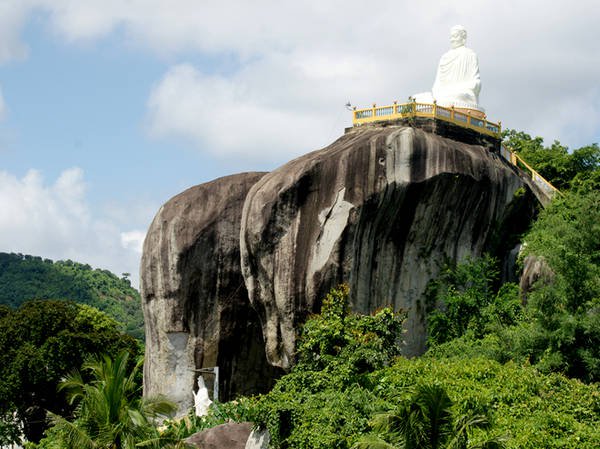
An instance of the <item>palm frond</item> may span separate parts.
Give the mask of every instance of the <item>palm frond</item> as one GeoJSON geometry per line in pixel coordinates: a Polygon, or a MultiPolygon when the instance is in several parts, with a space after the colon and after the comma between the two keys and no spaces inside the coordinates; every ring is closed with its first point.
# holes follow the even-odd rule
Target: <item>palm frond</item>
{"type": "Polygon", "coordinates": [[[49,418],[54,426],[54,431],[61,441],[61,443],[65,445],[64,449],[96,449],[97,447],[94,441],[86,431],[75,423],[69,421],[58,415],[48,412],[49,418]]]}

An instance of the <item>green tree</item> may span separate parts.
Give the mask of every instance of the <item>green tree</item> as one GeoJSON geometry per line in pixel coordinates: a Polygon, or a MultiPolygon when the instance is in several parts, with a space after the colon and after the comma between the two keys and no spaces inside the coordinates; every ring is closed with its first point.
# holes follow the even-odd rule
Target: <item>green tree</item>
{"type": "Polygon", "coordinates": [[[131,285],[126,272],[121,279],[107,270],[93,269],[89,265],[77,263],[69,260],[54,262],[50,260],[28,255],[0,253],[0,303],[15,308],[27,300],[42,299],[67,299],[80,303],[91,305],[115,318],[122,330],[140,340],[144,339],[143,320],[140,295],[131,285]]]}
{"type": "Polygon", "coordinates": [[[320,315],[313,316],[304,324],[297,348],[297,371],[314,371],[328,369],[342,360],[351,370],[352,375],[360,375],[365,372],[388,365],[396,356],[400,355],[403,314],[394,313],[390,308],[384,308],[371,315],[362,315],[351,313],[349,306],[349,287],[344,284],[331,290],[324,299],[320,315]]]}
{"type": "Polygon", "coordinates": [[[590,190],[570,193],[555,201],[543,212],[526,237],[526,253],[543,259],[555,273],[552,282],[538,285],[529,296],[528,308],[534,320],[529,338],[525,333],[523,347],[537,348],[543,353],[531,353],[532,357],[546,369],[558,370],[587,381],[600,381],[600,191],[590,190]]]}
{"type": "Polygon", "coordinates": [[[70,404],[77,404],[74,414],[74,419],[70,420],[55,414],[50,415],[53,426],[48,432],[48,436],[43,444],[50,448],[73,449],[132,449],[139,446],[150,447],[160,447],[163,443],[153,421],[157,418],[164,418],[172,414],[176,409],[176,405],[162,398],[144,399],[140,388],[135,379],[142,362],[141,358],[132,370],[128,370],[130,353],[124,351],[118,354],[114,360],[105,355],[99,358],[95,358],[84,364],[83,369],[91,374],[91,381],[86,382],[79,371],[72,372],[60,383],[59,388],[67,393],[70,404]]]}
{"type": "Polygon", "coordinates": [[[46,410],[66,415],[72,409],[56,391],[59,381],[70,371],[81,366],[85,359],[92,355],[106,352],[115,353],[125,349],[135,356],[140,352],[139,342],[120,331],[117,323],[103,313],[91,307],[66,301],[29,301],[16,310],[4,309],[0,317],[0,409],[0,417],[3,421],[0,431],[4,430],[4,445],[21,429],[28,441],[38,442],[46,427],[46,410]]]}
{"type": "Polygon", "coordinates": [[[290,374],[281,379],[270,393],[262,398],[256,412],[256,422],[268,428],[272,436],[272,446],[285,448],[348,449],[357,432],[368,430],[368,417],[382,405],[372,390],[369,376],[373,371],[390,365],[399,354],[402,343],[402,322],[405,314],[397,314],[385,307],[371,315],[358,315],[349,310],[349,291],[347,286],[343,285],[331,290],[323,301],[321,314],[310,317],[304,325],[297,348],[297,362],[290,374]]]}
{"type": "Polygon", "coordinates": [[[363,437],[353,445],[353,449],[392,449],[396,448],[413,449],[450,449],[485,448],[492,449],[504,447],[502,439],[494,436],[488,436],[484,441],[479,440],[475,445],[470,441],[469,436],[475,429],[489,430],[491,426],[489,418],[484,414],[471,412],[466,414],[455,416],[452,409],[453,403],[446,391],[442,386],[434,384],[418,386],[412,398],[395,411],[376,415],[372,422],[373,434],[363,437]]]}
{"type": "Polygon", "coordinates": [[[481,338],[487,333],[499,326],[506,326],[514,324],[522,318],[522,307],[519,300],[517,285],[506,283],[497,290],[497,284],[499,272],[497,268],[498,261],[487,255],[478,259],[468,259],[461,263],[454,265],[447,264],[439,277],[428,286],[427,297],[429,308],[427,317],[428,333],[428,341],[430,345],[438,345],[463,336],[473,339],[481,338]]]}
{"type": "Polygon", "coordinates": [[[596,144],[588,145],[569,152],[569,148],[555,141],[549,147],[545,147],[541,137],[532,137],[526,133],[507,129],[504,133],[504,143],[513,150],[544,177],[560,190],[564,190],[590,179],[597,179],[600,163],[600,147],[596,144]]]}

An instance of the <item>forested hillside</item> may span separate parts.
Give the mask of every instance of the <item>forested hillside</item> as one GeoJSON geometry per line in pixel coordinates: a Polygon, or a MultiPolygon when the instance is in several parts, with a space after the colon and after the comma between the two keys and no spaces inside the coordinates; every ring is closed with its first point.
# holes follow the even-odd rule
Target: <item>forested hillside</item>
{"type": "Polygon", "coordinates": [[[131,285],[125,273],[121,278],[106,270],[94,269],[88,265],[67,260],[54,262],[51,260],[29,255],[0,253],[0,303],[16,309],[24,302],[33,299],[66,299],[96,307],[115,319],[126,333],[142,341],[144,337],[143,319],[139,294],[131,285]]]}

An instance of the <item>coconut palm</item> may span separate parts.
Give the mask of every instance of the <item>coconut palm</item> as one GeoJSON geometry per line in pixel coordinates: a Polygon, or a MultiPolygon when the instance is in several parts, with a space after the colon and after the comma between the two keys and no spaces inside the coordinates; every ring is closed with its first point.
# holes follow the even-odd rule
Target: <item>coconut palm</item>
{"type": "Polygon", "coordinates": [[[160,438],[152,420],[170,415],[175,411],[175,405],[161,398],[151,399],[142,398],[140,388],[135,380],[141,365],[141,359],[131,371],[128,371],[129,353],[121,352],[113,360],[106,355],[84,364],[83,369],[90,372],[93,381],[85,383],[80,372],[75,371],[62,381],[58,388],[65,391],[71,404],[77,404],[74,414],[74,420],[70,421],[58,415],[51,415],[51,420],[54,425],[49,434],[59,447],[67,449],[128,449],[136,447],[160,447],[160,438]]]}
{"type": "Polygon", "coordinates": [[[454,416],[452,410],[452,402],[444,388],[438,385],[423,385],[418,387],[412,399],[395,412],[385,413],[376,415],[372,421],[373,433],[362,438],[354,445],[353,449],[473,449],[494,449],[504,447],[502,438],[491,437],[476,445],[469,442],[469,433],[474,429],[481,429],[486,430],[490,428],[490,423],[486,416],[481,414],[467,414],[459,416],[454,416]]]}

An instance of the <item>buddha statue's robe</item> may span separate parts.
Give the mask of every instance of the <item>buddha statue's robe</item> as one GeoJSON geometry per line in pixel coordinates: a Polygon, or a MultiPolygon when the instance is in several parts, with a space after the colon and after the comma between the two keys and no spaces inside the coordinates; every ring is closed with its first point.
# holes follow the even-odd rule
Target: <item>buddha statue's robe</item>
{"type": "Polygon", "coordinates": [[[476,110],[483,113],[484,109],[479,106],[479,95],[481,88],[478,59],[476,53],[463,45],[448,51],[440,58],[432,91],[417,94],[410,97],[419,103],[432,103],[436,101],[439,106],[476,110]]]}
{"type": "Polygon", "coordinates": [[[452,106],[463,108],[480,109],[478,102],[481,85],[478,60],[476,53],[470,49],[463,46],[450,50],[442,56],[439,63],[435,80],[432,90],[432,95],[439,105],[448,107],[452,106]]]}

